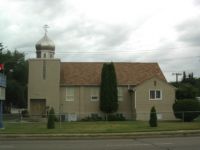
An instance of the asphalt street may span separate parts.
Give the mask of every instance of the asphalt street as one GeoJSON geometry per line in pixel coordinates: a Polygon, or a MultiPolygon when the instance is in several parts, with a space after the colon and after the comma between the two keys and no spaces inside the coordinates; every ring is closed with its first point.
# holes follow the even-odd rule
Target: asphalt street
{"type": "Polygon", "coordinates": [[[128,139],[117,139],[113,140],[109,139],[101,140],[51,140],[19,140],[13,141],[15,140],[0,141],[0,150],[148,150],[199,150],[200,148],[200,137],[172,137],[170,138],[160,138],[128,139]]]}

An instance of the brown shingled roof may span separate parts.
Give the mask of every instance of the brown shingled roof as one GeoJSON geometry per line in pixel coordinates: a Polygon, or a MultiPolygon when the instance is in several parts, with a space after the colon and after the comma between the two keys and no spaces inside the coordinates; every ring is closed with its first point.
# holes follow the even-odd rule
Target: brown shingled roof
{"type": "MultiPolygon", "coordinates": [[[[98,85],[100,84],[101,76],[101,72],[103,64],[104,63],[98,62],[62,62],[61,65],[61,72],[60,76],[61,82],[60,80],[61,85],[98,85]]],[[[166,81],[166,80],[158,64],[156,63],[135,63],[121,62],[117,62],[115,63],[114,64],[115,68],[117,77],[117,81],[119,85],[129,85],[127,84],[133,85],[137,85],[144,81],[149,79],[153,77],[156,77],[164,81],[166,81]]]]}

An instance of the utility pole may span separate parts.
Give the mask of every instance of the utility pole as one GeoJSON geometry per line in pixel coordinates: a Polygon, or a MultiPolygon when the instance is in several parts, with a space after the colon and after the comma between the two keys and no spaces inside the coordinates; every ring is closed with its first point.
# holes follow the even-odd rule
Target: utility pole
{"type": "Polygon", "coordinates": [[[173,73],[171,74],[176,76],[176,83],[178,83],[178,76],[182,75],[182,73],[173,73]]]}

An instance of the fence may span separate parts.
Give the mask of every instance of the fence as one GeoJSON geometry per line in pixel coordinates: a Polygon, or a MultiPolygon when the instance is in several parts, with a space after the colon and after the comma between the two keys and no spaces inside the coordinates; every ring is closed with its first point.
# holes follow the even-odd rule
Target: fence
{"type": "MultiPolygon", "coordinates": [[[[55,121],[62,123],[62,122],[79,121],[106,121],[104,120],[112,121],[116,121],[133,120],[137,120],[148,121],[150,116],[150,113],[141,112],[139,113],[134,114],[132,113],[118,113],[110,115],[100,114],[96,113],[92,113],[88,114],[88,113],[83,114],[69,113],[55,114],[55,121]]],[[[189,111],[185,112],[175,112],[177,113],[169,112],[157,112],[157,119],[160,121],[173,120],[177,120],[178,117],[180,119],[178,120],[187,121],[191,121],[187,119],[194,119],[200,120],[200,111],[189,111]]],[[[3,121],[6,122],[10,123],[19,122],[47,122],[48,116],[46,115],[31,115],[19,113],[17,114],[3,114],[3,121]]]]}

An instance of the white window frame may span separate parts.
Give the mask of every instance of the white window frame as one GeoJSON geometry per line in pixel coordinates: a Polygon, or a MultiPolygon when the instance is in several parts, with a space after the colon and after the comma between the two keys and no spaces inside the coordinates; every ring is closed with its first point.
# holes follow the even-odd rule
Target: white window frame
{"type": "Polygon", "coordinates": [[[158,89],[150,89],[149,92],[149,100],[162,100],[162,90],[158,89]],[[153,91],[155,95],[155,98],[151,98],[151,91],[153,91]],[[159,91],[160,93],[160,97],[157,97],[157,96],[156,92],[159,91]]]}
{"type": "Polygon", "coordinates": [[[99,92],[100,94],[99,90],[100,91],[99,87],[92,87],[90,90],[90,100],[93,101],[99,101],[99,92]]]}
{"type": "Polygon", "coordinates": [[[74,101],[75,94],[75,90],[74,87],[68,87],[67,86],[66,91],[65,101],[74,101]],[[68,93],[68,91],[69,91],[69,92],[68,93]]]}
{"type": "Polygon", "coordinates": [[[123,87],[117,87],[118,93],[118,100],[119,102],[123,101],[123,87]]]}

